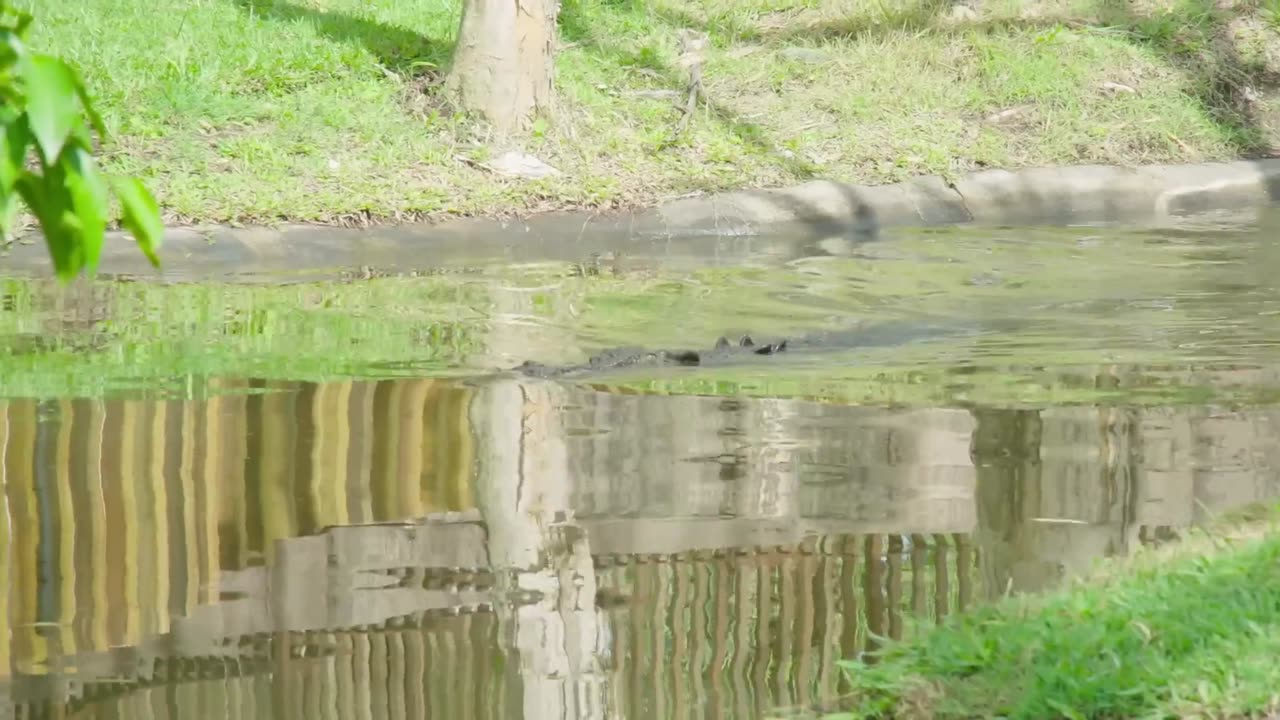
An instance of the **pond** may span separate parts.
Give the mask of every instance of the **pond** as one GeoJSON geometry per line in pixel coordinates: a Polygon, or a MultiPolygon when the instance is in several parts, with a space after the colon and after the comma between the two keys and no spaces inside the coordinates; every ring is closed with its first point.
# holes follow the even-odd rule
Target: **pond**
{"type": "Polygon", "coordinates": [[[383,271],[185,279],[103,278],[65,288],[38,277],[0,278],[0,618],[0,718],[749,718],[839,707],[841,662],[1005,594],[1046,590],[1103,558],[1165,540],[1221,511],[1280,494],[1280,214],[1205,218],[1160,228],[914,229],[874,242],[709,237],[696,259],[648,242],[578,259],[455,255],[383,271]],[[640,367],[552,382],[508,371],[524,361],[572,364],[610,346],[709,348],[720,335],[773,338],[828,331],[855,342],[710,367],[640,367]]]}

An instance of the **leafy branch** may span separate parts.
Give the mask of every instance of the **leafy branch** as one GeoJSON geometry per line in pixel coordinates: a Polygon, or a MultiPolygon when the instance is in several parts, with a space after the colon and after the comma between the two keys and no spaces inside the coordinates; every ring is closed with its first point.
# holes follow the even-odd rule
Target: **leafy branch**
{"type": "Polygon", "coordinates": [[[137,179],[103,174],[93,156],[91,130],[105,140],[106,129],[77,73],[62,59],[28,50],[25,38],[33,16],[11,6],[7,0],[0,0],[0,232],[7,238],[18,216],[20,199],[35,216],[45,238],[58,277],[65,282],[83,272],[96,273],[108,220],[111,195],[121,203],[121,224],[131,232],[141,250],[153,265],[159,267],[157,251],[163,238],[163,227],[155,198],[137,179]]]}

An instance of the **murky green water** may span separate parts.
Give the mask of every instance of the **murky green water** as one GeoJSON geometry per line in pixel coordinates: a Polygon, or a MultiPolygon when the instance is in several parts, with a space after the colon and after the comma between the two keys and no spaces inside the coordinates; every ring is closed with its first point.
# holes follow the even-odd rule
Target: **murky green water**
{"type": "Polygon", "coordinates": [[[1280,215],[1154,232],[1084,229],[917,232],[866,245],[789,243],[785,238],[726,239],[695,262],[646,247],[576,264],[424,263],[399,275],[291,284],[100,282],[62,291],[49,282],[0,279],[0,619],[0,717],[541,718],[758,717],[775,710],[827,704],[840,694],[840,660],[1004,593],[1042,590],[1103,557],[1165,538],[1219,510],[1280,494],[1280,286],[1280,215]],[[708,347],[720,334],[786,335],[857,327],[875,346],[782,356],[732,368],[643,370],[577,383],[538,382],[500,371],[528,359],[564,364],[608,346],[708,347]],[[911,341],[920,327],[954,330],[911,341]]]}

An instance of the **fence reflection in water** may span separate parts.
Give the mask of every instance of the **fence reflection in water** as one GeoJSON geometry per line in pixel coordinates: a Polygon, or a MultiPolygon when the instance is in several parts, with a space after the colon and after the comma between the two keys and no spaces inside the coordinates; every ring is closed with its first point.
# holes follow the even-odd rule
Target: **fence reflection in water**
{"type": "Polygon", "coordinates": [[[544,385],[489,388],[442,381],[416,380],[319,384],[219,381],[208,398],[193,401],[91,400],[9,401],[0,413],[4,484],[0,556],[8,589],[0,598],[9,626],[0,636],[0,683],[17,717],[202,715],[379,717],[752,716],[771,706],[822,702],[838,692],[839,661],[909,630],[912,616],[930,621],[1011,590],[1038,589],[1091,560],[1197,518],[1197,513],[1276,494],[1274,412],[1205,409],[891,410],[839,408],[796,402],[626,396],[544,385]],[[566,523],[581,529],[576,537],[555,542],[523,535],[514,522],[527,515],[537,533],[566,523]],[[544,563],[521,566],[513,549],[531,541],[544,563]],[[591,602],[563,600],[574,578],[593,589],[591,602]],[[529,628],[556,629],[531,641],[529,628]]]}

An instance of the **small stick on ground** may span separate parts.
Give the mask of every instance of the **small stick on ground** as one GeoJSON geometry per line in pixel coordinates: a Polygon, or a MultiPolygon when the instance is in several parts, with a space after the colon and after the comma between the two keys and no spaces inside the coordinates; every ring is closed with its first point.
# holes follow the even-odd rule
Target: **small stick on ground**
{"type": "Polygon", "coordinates": [[[680,50],[679,65],[688,69],[690,77],[687,87],[687,98],[684,106],[679,108],[684,113],[677,125],[674,135],[678,137],[686,128],[696,108],[699,97],[706,103],[706,98],[702,83],[704,52],[709,42],[709,36],[705,33],[683,28],[680,32],[679,46],[680,50]]]}

